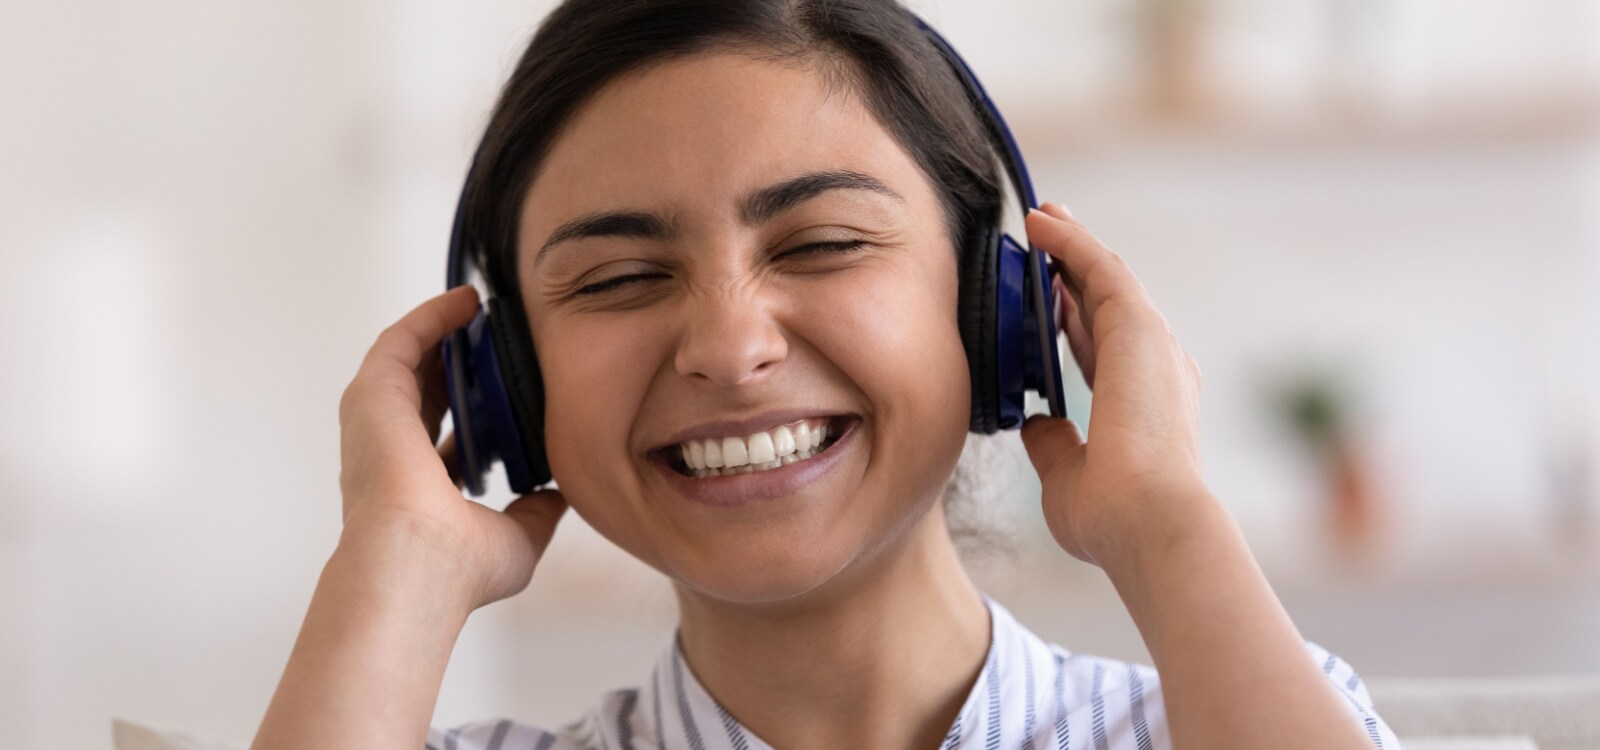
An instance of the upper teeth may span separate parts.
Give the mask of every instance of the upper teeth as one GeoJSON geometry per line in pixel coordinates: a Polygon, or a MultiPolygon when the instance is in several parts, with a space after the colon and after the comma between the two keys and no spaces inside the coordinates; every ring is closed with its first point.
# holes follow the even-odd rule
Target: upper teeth
{"type": "Polygon", "coordinates": [[[824,419],[799,421],[748,435],[689,440],[679,445],[684,461],[691,470],[720,469],[735,469],[748,465],[754,469],[773,468],[797,459],[809,457],[828,436],[828,422],[824,419]],[[787,456],[794,456],[788,462],[783,459],[787,456]]]}

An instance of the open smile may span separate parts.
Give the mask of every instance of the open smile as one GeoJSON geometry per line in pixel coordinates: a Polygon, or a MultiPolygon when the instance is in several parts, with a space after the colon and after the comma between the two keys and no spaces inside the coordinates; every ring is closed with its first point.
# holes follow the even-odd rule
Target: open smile
{"type": "Polygon", "coordinates": [[[691,439],[657,450],[668,465],[682,475],[699,479],[769,471],[809,460],[832,446],[848,425],[846,416],[802,419],[743,435],[717,436],[691,439]]]}
{"type": "Polygon", "coordinates": [[[651,462],[662,470],[670,482],[691,499],[717,506],[735,506],[753,500],[772,499],[790,494],[825,474],[839,460],[841,451],[851,442],[860,418],[849,415],[800,419],[742,435],[696,437],[651,450],[651,462]]]}

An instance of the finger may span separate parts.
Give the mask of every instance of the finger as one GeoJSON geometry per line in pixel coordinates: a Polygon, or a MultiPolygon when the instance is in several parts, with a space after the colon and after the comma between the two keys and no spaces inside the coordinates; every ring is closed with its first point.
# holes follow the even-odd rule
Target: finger
{"type": "Polygon", "coordinates": [[[386,381],[404,376],[413,380],[413,386],[419,375],[426,374],[423,365],[433,366],[436,356],[427,356],[436,349],[446,335],[471,322],[479,309],[476,290],[470,285],[460,285],[421,304],[382,332],[369,350],[361,366],[386,381]]]}
{"type": "Polygon", "coordinates": [[[456,454],[457,450],[454,432],[450,432],[439,445],[436,452],[444,465],[451,482],[460,489],[463,485],[460,475],[460,468],[456,454]]]}
{"type": "Polygon", "coordinates": [[[471,321],[477,310],[476,291],[469,285],[462,285],[429,299],[383,331],[369,349],[341,404],[341,420],[352,415],[352,408],[368,416],[381,415],[384,420],[400,418],[410,422],[417,421],[423,406],[423,396],[419,384],[437,364],[437,356],[427,356],[448,333],[471,321]]]}
{"type": "MultiPolygon", "coordinates": [[[[1066,289],[1076,304],[1076,308],[1084,317],[1083,325],[1086,330],[1093,330],[1093,320],[1085,308],[1082,291],[1080,286],[1067,277],[1056,276],[1062,283],[1062,287],[1066,289]]],[[[1046,201],[1039,209],[1054,217],[1081,227],[1066,206],[1046,201]]]]}
{"type": "MultiPolygon", "coordinates": [[[[1077,222],[1038,209],[1029,211],[1026,222],[1029,241],[1061,262],[1067,275],[1065,280],[1082,292],[1081,309],[1089,331],[1094,332],[1093,323],[1100,308],[1110,300],[1120,300],[1153,309],[1145,289],[1120,257],[1108,249],[1077,222]]],[[[1047,202],[1046,206],[1060,212],[1059,208],[1047,202]]]]}
{"type": "Polygon", "coordinates": [[[1036,471],[1042,477],[1051,471],[1058,461],[1065,460],[1070,453],[1085,444],[1080,430],[1072,420],[1041,415],[1033,415],[1027,419],[1021,431],[1023,444],[1036,471]]]}
{"type": "MultiPolygon", "coordinates": [[[[1037,210],[1046,214],[1051,217],[1088,232],[1082,223],[1078,221],[1066,206],[1051,201],[1047,201],[1038,205],[1037,210]]],[[[1077,285],[1068,280],[1068,285],[1075,289],[1077,285]]]]}
{"type": "Polygon", "coordinates": [[[1077,222],[1073,215],[1067,207],[1061,204],[1050,201],[1047,201],[1038,208],[1056,218],[1066,221],[1073,222],[1077,222]]]}
{"type": "Polygon", "coordinates": [[[447,333],[469,322],[477,310],[476,291],[465,284],[427,300],[379,335],[340,399],[341,448],[347,465],[360,465],[362,455],[406,455],[415,458],[421,451],[434,449],[433,431],[420,422],[423,398],[418,381],[427,372],[419,371],[424,357],[432,368],[437,357],[425,357],[447,333]]]}
{"type": "Polygon", "coordinates": [[[554,533],[556,527],[568,507],[559,491],[555,490],[540,490],[513,500],[503,511],[508,516],[515,520],[522,529],[535,549],[542,555],[554,533]]]}
{"type": "Polygon", "coordinates": [[[1068,292],[1066,280],[1058,276],[1054,280],[1055,295],[1060,304],[1058,319],[1058,330],[1066,335],[1069,350],[1078,366],[1086,384],[1092,389],[1094,385],[1094,378],[1096,366],[1096,354],[1092,338],[1089,333],[1091,324],[1083,319],[1081,302],[1068,292]]]}
{"type": "Polygon", "coordinates": [[[1092,330],[1092,319],[1087,318],[1087,313],[1082,291],[1070,278],[1059,273],[1052,273],[1052,280],[1058,284],[1058,296],[1070,303],[1073,311],[1085,317],[1086,327],[1092,330]]]}

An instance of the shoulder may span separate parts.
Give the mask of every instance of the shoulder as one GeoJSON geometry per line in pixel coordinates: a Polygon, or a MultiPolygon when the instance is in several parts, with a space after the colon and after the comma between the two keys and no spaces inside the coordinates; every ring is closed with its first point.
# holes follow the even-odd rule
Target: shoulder
{"type": "Polygon", "coordinates": [[[617,720],[629,716],[635,711],[640,693],[639,689],[629,688],[608,692],[579,719],[558,727],[541,727],[506,718],[485,719],[449,727],[430,727],[425,750],[591,750],[616,746],[632,747],[632,723],[617,720]]]}
{"type": "Polygon", "coordinates": [[[480,720],[450,727],[430,727],[426,743],[426,750],[573,750],[580,747],[562,736],[563,732],[525,724],[509,718],[480,720]]]}
{"type": "Polygon", "coordinates": [[[1305,641],[1307,651],[1336,689],[1346,700],[1352,711],[1362,722],[1370,740],[1376,747],[1399,747],[1399,743],[1392,730],[1378,714],[1365,682],[1359,676],[1353,666],[1317,643],[1305,641]]]}
{"type": "MultiPolygon", "coordinates": [[[[1055,693],[1059,698],[1061,730],[1080,731],[1094,738],[1097,748],[1108,740],[1111,746],[1120,747],[1119,739],[1129,741],[1128,747],[1150,747],[1154,737],[1158,747],[1169,741],[1164,700],[1160,676],[1153,666],[1069,651],[1055,644],[1048,645],[1057,665],[1055,693]]],[[[1392,730],[1378,714],[1365,684],[1351,664],[1319,644],[1307,640],[1304,644],[1307,657],[1319,668],[1338,692],[1345,698],[1351,713],[1364,727],[1373,746],[1379,748],[1400,746],[1392,730]]]]}
{"type": "MultiPolygon", "coordinates": [[[[1103,694],[1115,690],[1126,690],[1149,697],[1154,692],[1159,700],[1160,677],[1155,668],[1148,664],[1129,662],[1083,653],[1074,653],[1056,644],[1047,644],[1069,692],[1078,692],[1084,695],[1103,694]]],[[[1306,657],[1317,665],[1334,685],[1355,707],[1369,711],[1374,707],[1366,685],[1353,666],[1321,645],[1311,641],[1305,641],[1306,657]]]]}
{"type": "Polygon", "coordinates": [[[1158,673],[1153,666],[1068,650],[1056,644],[1048,644],[1054,662],[1052,694],[1054,698],[1054,726],[1049,729],[1056,741],[1080,747],[1067,741],[1072,737],[1093,738],[1094,747],[1152,747],[1152,737],[1165,741],[1167,722],[1158,673]]]}
{"type": "Polygon", "coordinates": [[[1353,666],[1337,655],[1315,642],[1306,641],[1305,646],[1311,658],[1341,693],[1355,705],[1367,711],[1373,710],[1373,703],[1365,683],[1359,676],[1353,666]]]}
{"type": "MultiPolygon", "coordinates": [[[[1021,713],[1006,720],[1004,709],[984,726],[1000,726],[999,735],[1006,736],[1006,725],[1020,725],[1023,729],[1017,746],[1121,748],[1168,748],[1171,744],[1161,677],[1153,665],[1076,652],[1039,638],[1011,616],[1005,608],[991,601],[996,637],[992,655],[998,655],[997,672],[1008,675],[999,680],[1003,688],[994,692],[990,703],[1023,705],[1021,713]]],[[[1374,747],[1400,747],[1392,732],[1376,712],[1366,686],[1351,665],[1318,643],[1304,640],[1305,654],[1345,699],[1352,715],[1363,724],[1374,747]]]]}
{"type": "MultiPolygon", "coordinates": [[[[1070,654],[1057,646],[1050,646],[1061,660],[1062,678],[1070,720],[1088,730],[1099,748],[1103,739],[1114,740],[1121,736],[1135,741],[1127,747],[1150,747],[1150,739],[1156,737],[1155,748],[1172,742],[1166,730],[1166,705],[1160,675],[1149,665],[1082,654],[1070,654]],[[1072,710],[1072,696],[1077,697],[1077,710],[1072,710]]],[[[1400,747],[1397,737],[1378,713],[1364,681],[1348,662],[1319,644],[1306,641],[1306,657],[1314,662],[1349,706],[1350,714],[1361,723],[1373,747],[1400,747]]]]}

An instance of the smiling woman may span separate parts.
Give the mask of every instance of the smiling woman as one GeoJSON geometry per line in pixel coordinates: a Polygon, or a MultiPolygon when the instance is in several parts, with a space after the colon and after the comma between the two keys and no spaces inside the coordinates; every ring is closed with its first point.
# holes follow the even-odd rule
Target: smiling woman
{"type": "Polygon", "coordinates": [[[912,16],[890,0],[568,0],[547,19],[503,90],[463,196],[463,237],[492,292],[498,345],[526,353],[508,388],[524,433],[540,443],[530,473],[559,481],[498,511],[461,499],[452,440],[434,449],[445,401],[438,344],[478,311],[472,288],[461,286],[423,304],[380,336],[342,400],[345,526],[255,747],[716,748],[1068,748],[1397,746],[1349,665],[1298,636],[1200,472],[1195,401],[1199,373],[1126,266],[1057,205],[1028,214],[1028,237],[1061,264],[1059,321],[1096,397],[1094,442],[1065,419],[1033,418],[1022,435],[1044,485],[1044,515],[1063,550],[1107,570],[1150,647],[1155,667],[1115,662],[1043,642],[977,589],[960,564],[940,502],[970,429],[988,432],[974,418],[973,346],[964,334],[975,243],[999,217],[997,149],[963,80],[912,16]],[[504,719],[444,730],[427,723],[459,627],[474,609],[522,591],[567,506],[619,547],[671,578],[681,613],[676,639],[640,686],[607,694],[586,717],[556,732],[504,719]]]}
{"type": "Polygon", "coordinates": [[[839,89],[802,58],[765,61],[742,53],[707,53],[618,76],[576,111],[552,144],[521,206],[519,286],[543,374],[549,464],[571,506],[608,538],[691,589],[716,599],[805,608],[915,533],[944,535],[937,514],[929,516],[965,440],[969,383],[956,316],[958,282],[956,250],[933,184],[855,95],[839,89]],[[707,468],[749,467],[745,438],[803,419],[838,435],[812,458],[770,470],[693,479],[661,459],[687,440],[716,441],[707,468]]]}

